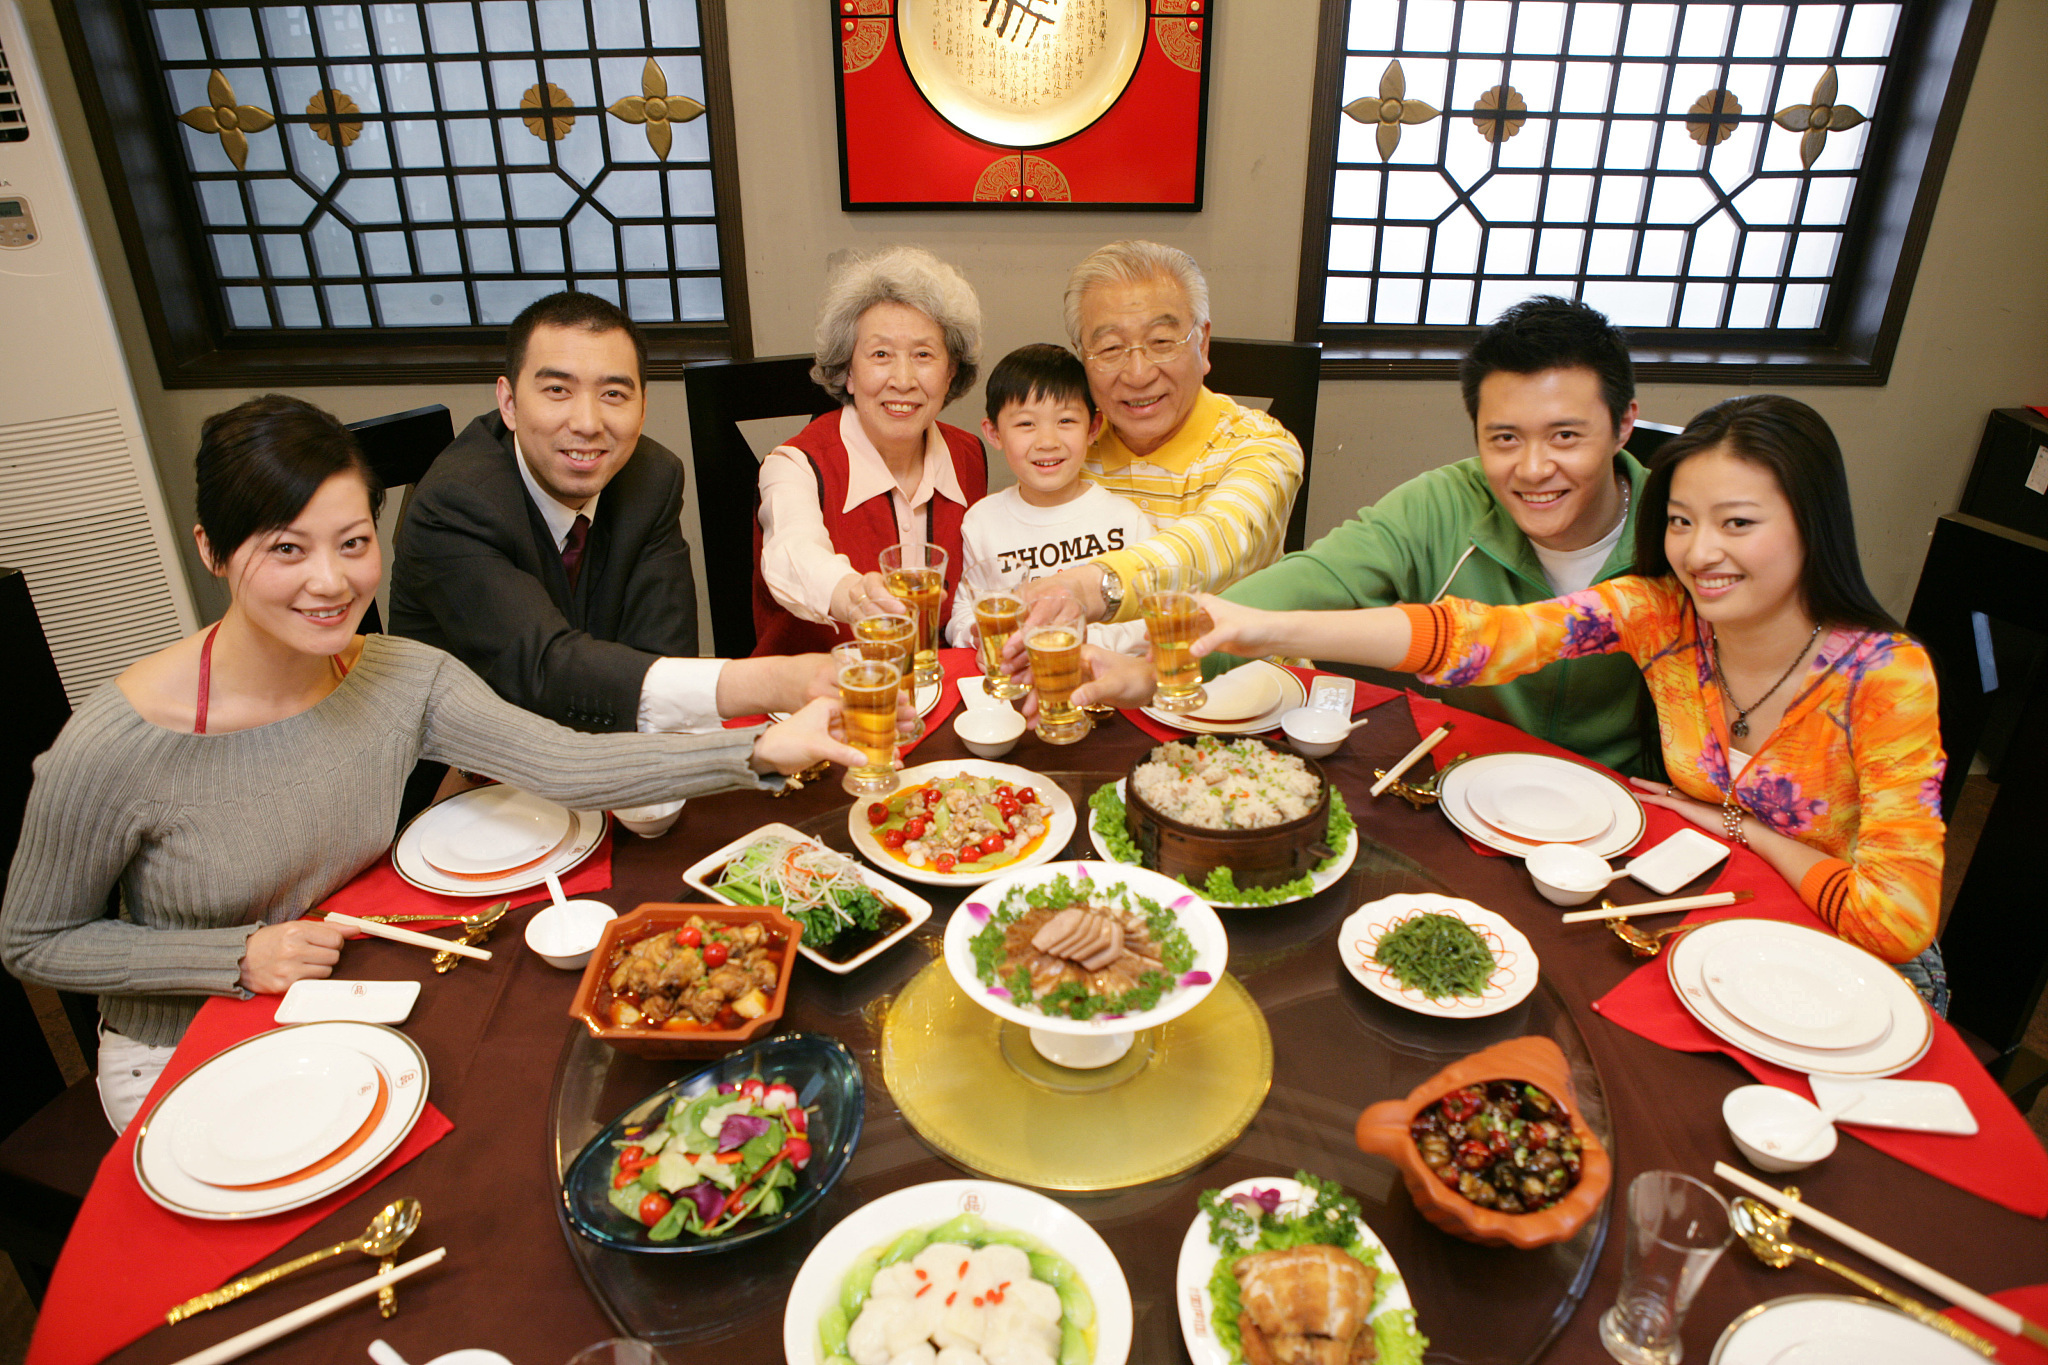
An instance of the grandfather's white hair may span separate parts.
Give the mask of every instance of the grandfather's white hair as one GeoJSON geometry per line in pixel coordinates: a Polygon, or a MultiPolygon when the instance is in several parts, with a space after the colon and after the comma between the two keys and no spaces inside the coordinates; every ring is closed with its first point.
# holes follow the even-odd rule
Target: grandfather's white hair
{"type": "Polygon", "coordinates": [[[918,310],[939,325],[955,373],[944,402],[950,404],[971,388],[978,374],[982,326],[981,308],[975,291],[958,270],[921,246],[896,245],[851,257],[835,270],[821,299],[814,335],[812,379],[843,404],[851,401],[846,381],[862,315],[879,303],[898,303],[918,310]]]}
{"type": "Polygon", "coordinates": [[[1161,277],[1178,284],[1188,299],[1193,315],[1191,325],[1199,326],[1210,321],[1209,286],[1199,266],[1189,254],[1177,248],[1146,240],[1126,240],[1104,245],[1078,264],[1070,274],[1064,297],[1064,318],[1069,337],[1078,350],[1084,345],[1080,329],[1081,300],[1090,288],[1109,283],[1137,284],[1161,277]]]}

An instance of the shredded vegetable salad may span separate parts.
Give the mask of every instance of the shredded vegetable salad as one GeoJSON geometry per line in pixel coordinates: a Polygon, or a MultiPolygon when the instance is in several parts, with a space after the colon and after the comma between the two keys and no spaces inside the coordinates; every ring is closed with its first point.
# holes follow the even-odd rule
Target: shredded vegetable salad
{"type": "Polygon", "coordinates": [[[779,1213],[812,1153],[806,1135],[811,1117],[791,1085],[751,1078],[686,1099],[678,1095],[657,1120],[626,1130],[614,1162],[610,1203],[648,1228],[650,1241],[672,1241],[686,1232],[704,1238],[719,1237],[747,1219],[779,1213]]]}
{"type": "Polygon", "coordinates": [[[782,836],[768,835],[744,849],[723,869],[713,887],[740,904],[777,906],[803,926],[806,943],[822,948],[850,929],[878,929],[889,906],[866,884],[856,860],[813,843],[795,841],[782,836]]]}

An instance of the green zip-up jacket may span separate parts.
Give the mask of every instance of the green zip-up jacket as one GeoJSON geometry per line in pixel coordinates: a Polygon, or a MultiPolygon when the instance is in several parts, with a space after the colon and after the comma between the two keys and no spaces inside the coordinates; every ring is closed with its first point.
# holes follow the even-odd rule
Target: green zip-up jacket
{"type": "MultiPolygon", "coordinates": [[[[1493,494],[1476,456],[1425,473],[1395,489],[1314,543],[1245,578],[1221,594],[1227,600],[1269,610],[1335,610],[1430,602],[1447,595],[1496,605],[1527,604],[1555,597],[1532,545],[1493,494]]],[[[1640,674],[1626,654],[1604,654],[1553,663],[1533,674],[1493,687],[1427,689],[1455,706],[1498,718],[1622,773],[1655,776],[1644,760],[1637,709],[1649,705],[1640,674]]],[[[1595,581],[1629,573],[1632,563],[1635,509],[1648,471],[1625,450],[1616,456],[1616,471],[1628,478],[1633,491],[1624,531],[1595,581]]]]}

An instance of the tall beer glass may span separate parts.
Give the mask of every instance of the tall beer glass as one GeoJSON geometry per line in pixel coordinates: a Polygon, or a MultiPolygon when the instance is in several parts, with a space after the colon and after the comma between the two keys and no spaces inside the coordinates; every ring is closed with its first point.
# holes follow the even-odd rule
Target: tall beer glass
{"type": "Polygon", "coordinates": [[[1030,606],[1024,631],[1038,703],[1037,735],[1050,744],[1074,744],[1092,730],[1092,719],[1071,702],[1072,692],[1080,685],[1081,649],[1087,628],[1079,603],[1068,593],[1056,591],[1038,597],[1030,606]]]}
{"type": "Polygon", "coordinates": [[[865,657],[884,659],[897,663],[902,675],[901,688],[911,718],[899,725],[898,743],[911,743],[925,735],[926,727],[917,714],[916,682],[914,677],[915,623],[909,616],[886,611],[872,603],[858,603],[852,629],[865,657]]]}
{"type": "Polygon", "coordinates": [[[948,560],[946,549],[932,543],[908,542],[884,547],[879,556],[879,569],[889,593],[905,604],[916,625],[915,682],[918,687],[936,686],[943,678],[937,654],[941,608],[946,594],[945,573],[948,560]]]}
{"type": "Polygon", "coordinates": [[[895,660],[868,658],[858,643],[836,645],[832,653],[837,669],[847,743],[867,756],[864,765],[848,769],[842,787],[855,796],[884,796],[896,791],[901,782],[892,765],[897,743],[897,710],[902,674],[895,660]]]}
{"type": "Polygon", "coordinates": [[[1024,622],[1025,608],[1021,592],[1025,570],[1020,566],[998,559],[977,561],[965,569],[958,591],[969,593],[975,616],[980,656],[984,669],[983,685],[989,696],[1010,701],[1025,695],[1029,688],[1011,678],[1002,661],[1005,644],[1024,622]]]}
{"type": "Polygon", "coordinates": [[[1207,701],[1199,666],[1189,647],[1202,632],[1200,622],[1204,620],[1194,598],[1194,574],[1188,566],[1170,565],[1139,570],[1136,581],[1148,636],[1155,678],[1155,693],[1151,704],[1160,711],[1179,713],[1196,711],[1207,701]]]}

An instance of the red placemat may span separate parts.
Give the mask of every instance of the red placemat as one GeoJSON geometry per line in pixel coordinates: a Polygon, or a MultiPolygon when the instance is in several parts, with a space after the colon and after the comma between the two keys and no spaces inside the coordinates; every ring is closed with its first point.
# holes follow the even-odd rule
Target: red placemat
{"type": "MultiPolygon", "coordinates": [[[[133,1160],[140,1122],[131,1124],[102,1163],[64,1247],[39,1314],[27,1365],[92,1365],[164,1323],[164,1314],[179,1302],[216,1287],[263,1260],[406,1163],[451,1131],[452,1123],[430,1102],[400,1147],[376,1169],[313,1205],[264,1218],[241,1221],[208,1221],[173,1214],[146,1197],[134,1175],[133,1160]],[[110,1292],[110,1273],[118,1275],[118,1292],[110,1292]]],[[[281,996],[259,996],[248,1000],[212,999],[198,1013],[141,1111],[146,1115],[179,1080],[228,1046],[273,1028],[281,996]]],[[[204,1333],[192,1343],[195,1351],[210,1343],[204,1333]]]]}
{"type": "MultiPolygon", "coordinates": [[[[421,890],[400,877],[387,854],[316,907],[315,913],[337,912],[354,915],[431,914],[446,912],[449,922],[503,899],[510,899],[516,907],[548,898],[544,885],[505,895],[458,897],[421,890]]],[[[588,855],[561,879],[566,894],[573,897],[610,889],[611,883],[612,832],[608,816],[606,833],[588,855]]],[[[404,926],[417,930],[431,930],[436,924],[424,921],[404,926]]]]}
{"type": "MultiPolygon", "coordinates": [[[[1403,695],[1393,689],[1354,678],[1354,703],[1351,714],[1355,715],[1403,695]]],[[[1121,712],[1134,726],[1160,740],[1169,741],[1187,738],[1192,732],[1161,722],[1135,708],[1121,712]]],[[[1289,671],[1302,681],[1311,694],[1318,677],[1341,675],[1323,673],[1310,668],[1290,667],[1289,671]]]]}
{"type": "MultiPolygon", "coordinates": [[[[2013,1365],[2048,1365],[2048,1350],[2029,1340],[2008,1335],[1984,1322],[1966,1310],[1950,1307],[1944,1315],[1992,1341],[1998,1348],[1998,1360],[2013,1365]]],[[[2036,1324],[2048,1325],[2048,1284],[2009,1289],[1989,1295],[1994,1301],[2019,1313],[2036,1324]]]]}

